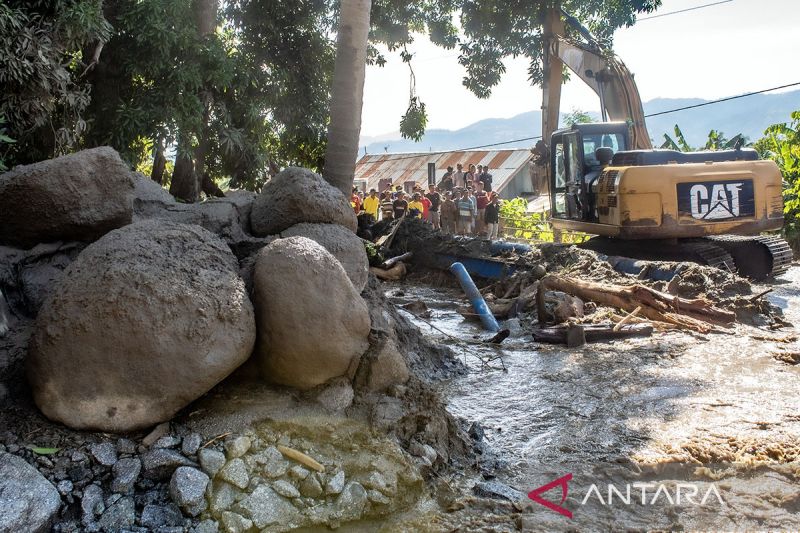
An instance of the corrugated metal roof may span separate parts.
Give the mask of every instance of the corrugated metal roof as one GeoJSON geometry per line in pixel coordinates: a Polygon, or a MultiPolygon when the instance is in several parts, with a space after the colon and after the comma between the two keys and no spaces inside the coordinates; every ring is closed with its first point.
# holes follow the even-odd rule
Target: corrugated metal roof
{"type": "Polygon", "coordinates": [[[392,180],[392,187],[401,186],[408,181],[414,181],[423,188],[427,188],[427,164],[433,162],[436,166],[436,182],[440,181],[446,172],[448,166],[456,167],[456,163],[461,162],[465,169],[470,164],[489,165],[493,180],[493,190],[500,192],[516,173],[530,161],[532,153],[527,149],[516,149],[512,150],[480,151],[459,151],[439,153],[409,153],[364,155],[357,163],[355,171],[355,180],[367,180],[367,190],[373,188],[378,189],[379,180],[387,178],[392,180]]]}

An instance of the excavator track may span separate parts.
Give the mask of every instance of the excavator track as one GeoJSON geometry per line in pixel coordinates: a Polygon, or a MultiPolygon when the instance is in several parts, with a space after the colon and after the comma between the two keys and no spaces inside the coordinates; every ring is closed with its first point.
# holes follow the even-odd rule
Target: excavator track
{"type": "Polygon", "coordinates": [[[791,264],[793,257],[793,253],[788,243],[782,238],[775,236],[752,236],[722,235],[704,239],[721,247],[732,256],[736,265],[736,271],[741,275],[756,280],[764,280],[775,277],[787,271],[791,264]]]}
{"type": "Polygon", "coordinates": [[[614,255],[654,261],[689,261],[736,273],[754,280],[764,280],[778,276],[788,270],[793,257],[792,251],[787,242],[779,237],[769,236],[743,236],[727,235],[711,237],[681,240],[676,243],[668,241],[654,240],[623,240],[600,237],[595,237],[578,246],[611,256],[614,255]]]}

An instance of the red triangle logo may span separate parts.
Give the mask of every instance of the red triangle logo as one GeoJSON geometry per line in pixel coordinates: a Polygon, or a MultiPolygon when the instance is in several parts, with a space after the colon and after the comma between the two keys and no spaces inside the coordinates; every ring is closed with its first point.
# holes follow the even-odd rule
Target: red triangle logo
{"type": "Polygon", "coordinates": [[[535,502],[546,507],[551,510],[556,512],[571,519],[573,516],[572,512],[561,506],[567,498],[568,492],[568,482],[572,480],[572,472],[566,475],[536,489],[528,493],[528,497],[535,502]],[[562,497],[559,505],[541,497],[540,495],[560,485],[562,492],[562,497]]]}

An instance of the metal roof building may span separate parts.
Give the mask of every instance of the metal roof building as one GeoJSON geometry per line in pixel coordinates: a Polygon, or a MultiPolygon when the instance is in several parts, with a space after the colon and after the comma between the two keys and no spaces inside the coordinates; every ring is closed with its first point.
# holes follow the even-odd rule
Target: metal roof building
{"type": "Polygon", "coordinates": [[[465,170],[471,164],[488,165],[493,178],[493,190],[498,191],[502,198],[511,198],[532,193],[533,189],[529,165],[532,155],[529,149],[515,149],[491,151],[463,151],[427,153],[369,154],[363,156],[356,164],[354,184],[367,191],[373,188],[380,191],[388,187],[401,186],[410,191],[415,184],[427,189],[428,181],[428,165],[432,162],[435,166],[436,183],[439,183],[449,166],[456,168],[457,163],[461,163],[465,170]]]}

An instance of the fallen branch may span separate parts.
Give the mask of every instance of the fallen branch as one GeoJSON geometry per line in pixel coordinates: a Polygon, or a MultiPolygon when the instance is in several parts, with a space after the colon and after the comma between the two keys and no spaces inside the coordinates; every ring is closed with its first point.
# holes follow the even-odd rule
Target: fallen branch
{"type": "Polygon", "coordinates": [[[713,303],[703,298],[693,299],[685,299],[655,290],[642,285],[620,286],[551,275],[541,279],[539,294],[540,311],[543,306],[543,290],[557,290],[589,301],[630,312],[634,311],[637,307],[641,307],[641,315],[652,320],[669,323],[683,328],[705,333],[713,330],[715,325],[727,327],[736,320],[733,312],[714,307],[713,303]]]}
{"type": "Polygon", "coordinates": [[[281,445],[277,445],[277,449],[285,456],[302,464],[318,472],[324,472],[325,470],[324,466],[309,456],[297,450],[281,445]]]}
{"type": "MultiPolygon", "coordinates": [[[[615,331],[613,327],[608,325],[581,324],[586,342],[598,342],[635,337],[646,337],[652,335],[653,327],[645,324],[633,324],[623,330],[615,331]]],[[[567,344],[568,327],[562,326],[534,330],[532,334],[535,341],[543,343],[556,344],[567,344]]]]}
{"type": "Polygon", "coordinates": [[[635,310],[626,316],[616,324],[613,328],[614,332],[618,331],[641,311],[642,307],[638,305],[635,310]]]}

